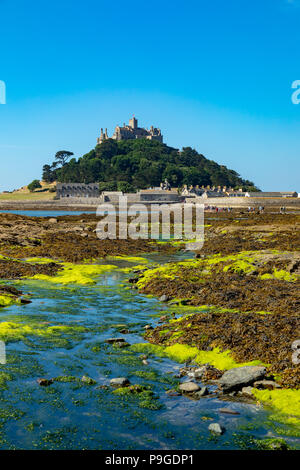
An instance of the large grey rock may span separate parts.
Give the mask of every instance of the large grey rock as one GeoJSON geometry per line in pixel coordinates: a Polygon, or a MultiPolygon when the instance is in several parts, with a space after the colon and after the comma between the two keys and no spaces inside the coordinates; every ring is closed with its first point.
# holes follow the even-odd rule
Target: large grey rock
{"type": "Polygon", "coordinates": [[[192,382],[185,382],[181,384],[180,383],[179,388],[180,390],[185,393],[192,393],[197,392],[201,389],[200,388],[196,383],[192,382]]]}
{"type": "Polygon", "coordinates": [[[211,432],[215,434],[222,435],[225,431],[226,429],[218,423],[211,423],[208,428],[210,432],[211,432]]]}
{"type": "Polygon", "coordinates": [[[263,379],[266,373],[266,368],[262,366],[245,366],[243,367],[239,367],[226,371],[223,375],[219,380],[219,384],[224,392],[229,392],[234,390],[238,390],[249,385],[251,385],[256,381],[263,379]]]}

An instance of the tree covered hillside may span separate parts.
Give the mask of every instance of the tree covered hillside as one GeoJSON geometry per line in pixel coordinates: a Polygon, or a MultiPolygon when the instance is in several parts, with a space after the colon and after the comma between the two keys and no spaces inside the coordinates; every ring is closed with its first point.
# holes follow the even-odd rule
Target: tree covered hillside
{"type": "Polygon", "coordinates": [[[173,187],[179,187],[185,185],[218,185],[236,188],[242,187],[246,190],[257,190],[252,182],[241,178],[237,172],[206,158],[190,147],[185,147],[181,151],[158,142],[144,139],[117,141],[109,139],[77,160],[73,158],[68,162],[63,162],[58,168],[58,162],[43,167],[43,180],[50,182],[56,180],[60,182],[86,183],[99,182],[101,190],[117,190],[130,191],[138,189],[143,189],[153,186],[158,186],[166,177],[173,187]]]}

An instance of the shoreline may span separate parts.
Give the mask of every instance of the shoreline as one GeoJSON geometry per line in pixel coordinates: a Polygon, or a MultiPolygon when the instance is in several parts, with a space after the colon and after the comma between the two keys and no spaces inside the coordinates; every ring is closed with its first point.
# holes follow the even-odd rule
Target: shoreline
{"type": "MultiPolygon", "coordinates": [[[[206,210],[210,207],[217,207],[223,209],[230,207],[234,210],[245,210],[249,207],[259,208],[259,206],[264,206],[265,211],[275,210],[277,211],[283,205],[287,210],[300,211],[300,198],[271,198],[266,200],[261,198],[231,198],[205,199],[197,198],[197,201],[187,201],[187,203],[191,202],[193,203],[204,204],[206,210]]],[[[44,200],[36,201],[26,200],[20,201],[0,200],[0,212],[3,210],[13,210],[50,211],[86,211],[91,212],[96,211],[98,206],[104,202],[99,199],[99,204],[90,202],[84,203],[75,201],[69,202],[58,200],[60,201],[42,201],[44,200]]],[[[169,201],[156,201],[146,202],[139,202],[147,207],[153,205],[168,204],[173,205],[169,201]]],[[[113,202],[108,203],[115,207],[118,207],[118,203],[113,202]]],[[[129,207],[135,202],[130,201],[127,206],[129,207]]]]}

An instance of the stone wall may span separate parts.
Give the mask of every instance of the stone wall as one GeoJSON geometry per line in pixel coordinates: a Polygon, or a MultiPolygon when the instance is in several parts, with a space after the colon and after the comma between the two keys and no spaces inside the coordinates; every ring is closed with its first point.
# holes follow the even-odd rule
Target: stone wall
{"type": "Polygon", "coordinates": [[[205,206],[230,207],[256,207],[263,206],[265,207],[270,206],[274,206],[278,207],[282,206],[300,209],[300,198],[260,198],[238,197],[234,197],[210,198],[206,199],[199,197],[195,198],[195,202],[205,204],[205,206]]]}

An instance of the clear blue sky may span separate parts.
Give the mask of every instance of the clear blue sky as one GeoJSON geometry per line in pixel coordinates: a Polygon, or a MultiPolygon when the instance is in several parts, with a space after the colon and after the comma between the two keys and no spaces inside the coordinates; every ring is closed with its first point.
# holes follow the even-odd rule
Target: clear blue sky
{"type": "Polygon", "coordinates": [[[7,104],[0,107],[0,190],[17,188],[40,176],[42,164],[51,162],[56,151],[62,149],[72,150],[77,157],[93,148],[102,126],[112,132],[116,124],[121,124],[135,114],[141,126],[155,125],[161,128],[166,143],[174,147],[192,146],[209,158],[236,170],[244,177],[253,180],[263,190],[300,190],[300,105],[291,104],[292,82],[300,78],[300,0],[190,0],[114,1],[90,0],[53,0],[49,2],[33,0],[0,0],[1,44],[0,80],[5,81],[7,88],[7,104]]]}

